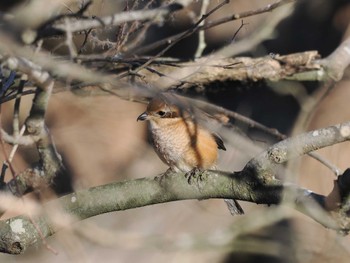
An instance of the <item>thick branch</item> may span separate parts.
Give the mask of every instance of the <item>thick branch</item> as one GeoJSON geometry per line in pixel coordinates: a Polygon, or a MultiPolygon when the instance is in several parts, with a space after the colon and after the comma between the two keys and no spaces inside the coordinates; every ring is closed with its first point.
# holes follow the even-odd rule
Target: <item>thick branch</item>
{"type": "Polygon", "coordinates": [[[278,81],[282,80],[313,81],[340,80],[344,73],[350,62],[350,38],[348,38],[327,58],[319,60],[319,55],[317,51],[309,51],[286,55],[275,55],[257,58],[242,57],[230,58],[218,58],[214,57],[206,58],[202,58],[193,62],[173,62],[169,63],[160,61],[139,72],[142,76],[140,83],[146,82],[161,89],[166,90],[172,87],[191,88],[205,87],[218,82],[224,83],[231,81],[256,81],[263,80],[278,81]]]}
{"type": "MultiPolygon", "coordinates": [[[[337,72],[342,75],[348,63],[350,56],[346,51],[349,42],[347,39],[333,54],[342,54],[341,67],[336,66],[340,63],[332,63],[334,56],[331,56],[323,60],[318,60],[318,53],[314,51],[292,54],[283,56],[277,55],[253,59],[245,57],[215,59],[211,58],[202,59],[195,62],[187,62],[179,63],[163,61],[155,61],[153,64],[139,72],[142,76],[139,84],[149,83],[150,85],[165,89],[176,87],[186,88],[211,85],[211,83],[233,81],[247,81],[270,80],[275,81],[287,79],[287,80],[320,81],[329,79],[331,72],[337,72]]],[[[32,67],[30,61],[18,57],[30,58],[35,63],[51,73],[64,79],[69,78],[73,80],[89,83],[94,83],[103,87],[103,93],[110,91],[114,94],[122,98],[130,99],[130,94],[141,93],[141,89],[130,93],[130,90],[135,90],[135,87],[125,82],[117,81],[113,77],[90,70],[80,65],[65,61],[60,61],[51,57],[43,52],[38,52],[34,57],[32,51],[19,45],[8,36],[2,33],[0,36],[0,51],[4,53],[10,53],[15,54],[17,58],[11,57],[8,64],[17,67],[32,67]]],[[[93,58],[92,63],[95,59],[100,64],[103,60],[107,63],[123,63],[121,59],[105,58],[99,58],[97,59],[93,58]]],[[[140,63],[136,60],[130,62],[136,64],[140,63]]],[[[88,61],[90,60],[82,57],[82,60],[88,61]]]]}
{"type": "MultiPolygon", "coordinates": [[[[223,172],[209,171],[202,175],[202,179],[189,184],[187,180],[183,174],[174,174],[166,176],[162,178],[145,178],[122,182],[118,182],[106,185],[96,187],[70,194],[53,201],[46,204],[47,208],[55,207],[62,210],[75,217],[75,220],[80,220],[108,212],[124,210],[149,205],[174,201],[178,200],[197,199],[220,198],[234,198],[247,201],[266,204],[277,204],[282,201],[284,186],[278,181],[268,186],[259,184],[248,174],[238,173],[232,174],[223,172]]],[[[16,254],[24,252],[27,248],[40,240],[40,236],[33,226],[29,218],[23,215],[8,219],[4,221],[0,221],[0,251],[7,253],[16,254]]],[[[44,236],[49,236],[55,233],[58,229],[47,216],[40,215],[34,220],[44,236]]],[[[310,198],[323,206],[323,197],[303,189],[292,187],[299,197],[298,200],[299,206],[303,197],[310,198]]]]}
{"type": "Polygon", "coordinates": [[[153,65],[139,72],[143,76],[142,81],[163,89],[167,89],[174,86],[185,88],[203,87],[211,84],[219,82],[223,83],[231,81],[251,81],[268,80],[272,81],[287,80],[299,80],[320,81],[325,79],[324,69],[317,61],[319,56],[317,51],[310,51],[306,52],[298,53],[282,56],[278,55],[268,56],[257,58],[242,57],[232,58],[222,58],[218,59],[214,57],[210,58],[200,59],[193,62],[172,63],[169,65],[164,64],[160,65],[153,65]]]}

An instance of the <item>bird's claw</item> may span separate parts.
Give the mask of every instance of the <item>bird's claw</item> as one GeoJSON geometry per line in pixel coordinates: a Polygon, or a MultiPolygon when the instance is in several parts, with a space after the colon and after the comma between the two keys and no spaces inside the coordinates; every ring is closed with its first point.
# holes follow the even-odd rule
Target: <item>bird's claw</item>
{"type": "Polygon", "coordinates": [[[198,181],[202,181],[203,177],[202,179],[203,171],[196,167],[196,168],[193,169],[185,174],[185,178],[187,178],[188,184],[192,184],[192,180],[195,179],[198,181]]]}

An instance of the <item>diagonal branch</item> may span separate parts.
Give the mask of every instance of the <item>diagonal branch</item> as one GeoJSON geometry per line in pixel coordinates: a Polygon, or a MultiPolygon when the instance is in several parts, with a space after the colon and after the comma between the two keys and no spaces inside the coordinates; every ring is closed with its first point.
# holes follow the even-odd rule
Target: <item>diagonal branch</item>
{"type": "Polygon", "coordinates": [[[325,147],[346,141],[350,139],[350,122],[345,122],[340,124],[308,132],[282,141],[270,147],[248,163],[245,168],[248,170],[252,169],[257,176],[263,181],[268,181],[274,174],[274,170],[276,166],[289,160],[319,149],[325,147]]]}

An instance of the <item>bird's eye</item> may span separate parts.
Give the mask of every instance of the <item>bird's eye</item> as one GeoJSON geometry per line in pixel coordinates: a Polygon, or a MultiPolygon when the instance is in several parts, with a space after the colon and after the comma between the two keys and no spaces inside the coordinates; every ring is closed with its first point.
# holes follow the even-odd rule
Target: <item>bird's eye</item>
{"type": "Polygon", "coordinates": [[[162,117],[163,116],[167,113],[164,111],[158,111],[157,114],[162,117]]]}

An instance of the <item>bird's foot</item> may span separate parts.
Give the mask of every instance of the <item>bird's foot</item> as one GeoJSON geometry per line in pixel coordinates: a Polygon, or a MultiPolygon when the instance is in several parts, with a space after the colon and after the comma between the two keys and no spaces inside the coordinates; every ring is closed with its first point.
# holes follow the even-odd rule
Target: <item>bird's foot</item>
{"type": "Polygon", "coordinates": [[[194,168],[185,174],[185,178],[187,178],[188,184],[192,184],[193,179],[195,179],[198,181],[196,182],[201,181],[203,180],[202,176],[204,172],[204,171],[196,167],[197,168],[194,168]]]}

